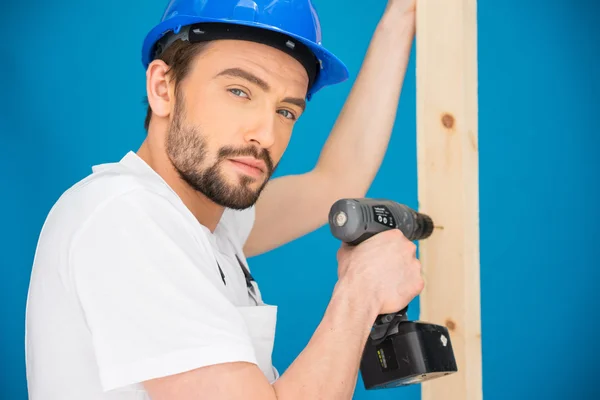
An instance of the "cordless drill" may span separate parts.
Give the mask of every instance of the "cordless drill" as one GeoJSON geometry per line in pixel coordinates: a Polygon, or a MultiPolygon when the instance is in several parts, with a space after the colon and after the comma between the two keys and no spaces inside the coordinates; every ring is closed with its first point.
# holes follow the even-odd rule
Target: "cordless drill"
{"type": "MultiPolygon", "coordinates": [[[[392,314],[379,315],[376,319],[364,349],[361,361],[360,369],[365,388],[369,390],[405,386],[448,375],[458,371],[448,330],[443,326],[423,322],[409,321],[407,317],[408,305],[402,310],[392,314]]],[[[425,239],[432,234],[434,227],[431,218],[423,213],[419,213],[404,205],[389,200],[361,198],[363,199],[341,199],[334,203],[329,214],[329,225],[333,236],[350,245],[357,245],[378,233],[391,229],[399,229],[407,239],[414,241],[425,239]]]]}

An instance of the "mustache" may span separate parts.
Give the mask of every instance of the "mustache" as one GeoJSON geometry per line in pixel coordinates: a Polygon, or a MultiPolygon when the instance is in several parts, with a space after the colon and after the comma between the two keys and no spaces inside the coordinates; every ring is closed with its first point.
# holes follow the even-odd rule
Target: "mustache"
{"type": "Polygon", "coordinates": [[[250,156],[260,160],[264,161],[270,174],[274,172],[274,165],[273,161],[270,156],[269,152],[265,149],[260,150],[253,146],[242,148],[235,148],[228,146],[220,149],[218,155],[219,160],[225,159],[231,157],[235,157],[250,156]]]}

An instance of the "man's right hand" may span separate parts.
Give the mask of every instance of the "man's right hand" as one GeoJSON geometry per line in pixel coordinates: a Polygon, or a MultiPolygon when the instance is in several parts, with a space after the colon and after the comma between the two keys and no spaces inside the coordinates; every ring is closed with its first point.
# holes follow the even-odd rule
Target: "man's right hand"
{"type": "Polygon", "coordinates": [[[342,245],[337,253],[339,283],[347,285],[353,290],[357,297],[363,298],[367,301],[373,301],[375,307],[379,310],[378,314],[386,314],[398,312],[407,306],[423,289],[424,283],[421,273],[421,263],[416,257],[416,245],[405,237],[399,229],[392,229],[375,235],[356,246],[342,245]]]}

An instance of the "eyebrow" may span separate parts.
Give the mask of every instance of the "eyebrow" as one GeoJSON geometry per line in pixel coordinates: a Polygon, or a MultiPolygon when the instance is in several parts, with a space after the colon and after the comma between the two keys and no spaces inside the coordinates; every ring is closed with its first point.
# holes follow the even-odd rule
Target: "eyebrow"
{"type": "Polygon", "coordinates": [[[306,107],[306,103],[304,99],[291,97],[288,97],[283,99],[283,102],[289,103],[298,106],[304,112],[306,107]]]}
{"type": "MultiPolygon", "coordinates": [[[[215,77],[225,76],[241,78],[250,82],[260,87],[264,92],[269,92],[271,88],[267,82],[255,75],[250,72],[240,68],[228,68],[218,73],[215,77]]],[[[300,98],[292,97],[283,98],[283,102],[295,105],[299,107],[304,111],[306,107],[306,103],[304,99],[300,98]]]]}
{"type": "Polygon", "coordinates": [[[268,92],[270,91],[270,87],[268,83],[262,79],[251,73],[247,71],[240,68],[228,68],[218,73],[215,77],[225,76],[236,77],[244,79],[260,87],[263,91],[268,92]]]}

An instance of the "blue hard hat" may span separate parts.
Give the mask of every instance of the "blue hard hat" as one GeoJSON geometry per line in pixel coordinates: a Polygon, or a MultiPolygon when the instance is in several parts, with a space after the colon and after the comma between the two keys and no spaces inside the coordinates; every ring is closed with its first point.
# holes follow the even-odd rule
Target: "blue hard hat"
{"type": "Polygon", "coordinates": [[[346,80],[349,76],[347,68],[336,56],[322,46],[320,22],[314,6],[310,0],[171,0],[167,6],[160,23],[147,34],[143,44],[142,61],[145,68],[157,55],[157,50],[164,50],[177,38],[188,40],[191,35],[199,36],[204,34],[208,38],[231,38],[253,40],[265,43],[284,50],[302,63],[308,71],[310,80],[312,67],[314,75],[307,94],[308,99],[319,90],[325,86],[336,84],[346,80]],[[307,53],[313,58],[314,66],[308,60],[307,53]]]}

